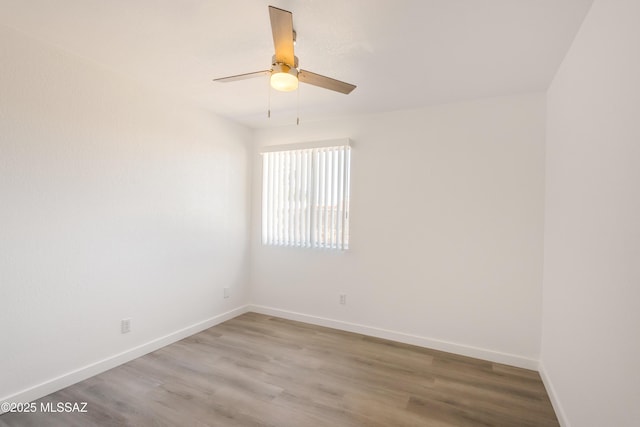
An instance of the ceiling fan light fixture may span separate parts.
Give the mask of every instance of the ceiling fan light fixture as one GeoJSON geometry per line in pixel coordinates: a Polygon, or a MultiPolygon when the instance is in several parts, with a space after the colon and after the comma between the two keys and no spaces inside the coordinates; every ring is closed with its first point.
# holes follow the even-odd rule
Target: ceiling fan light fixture
{"type": "Polygon", "coordinates": [[[287,92],[296,90],[298,87],[298,70],[285,64],[275,64],[273,67],[270,82],[272,88],[279,91],[287,92]]]}

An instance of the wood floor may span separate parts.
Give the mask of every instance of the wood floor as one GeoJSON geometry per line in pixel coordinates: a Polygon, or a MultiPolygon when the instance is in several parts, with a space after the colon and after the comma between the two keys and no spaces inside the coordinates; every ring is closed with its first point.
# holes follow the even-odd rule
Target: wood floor
{"type": "Polygon", "coordinates": [[[457,426],[559,426],[538,372],[531,371],[360,335],[252,313],[243,315],[41,399],[36,404],[64,402],[87,402],[86,413],[42,413],[26,414],[8,413],[0,416],[0,426],[295,426],[457,426]]]}

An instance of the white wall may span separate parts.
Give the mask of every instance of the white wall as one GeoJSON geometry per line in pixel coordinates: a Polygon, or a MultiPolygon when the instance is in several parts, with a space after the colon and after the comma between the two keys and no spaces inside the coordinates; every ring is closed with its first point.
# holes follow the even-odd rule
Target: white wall
{"type": "Polygon", "coordinates": [[[222,314],[247,303],[249,205],[248,152],[249,131],[151,91],[81,59],[0,26],[0,280],[0,400],[18,393],[19,400],[33,398],[110,365],[103,360],[127,351],[111,361],[115,363],[190,332],[193,328],[165,337],[190,326],[204,327],[222,314]],[[132,333],[120,335],[120,318],[132,317],[132,333]],[[224,286],[232,287],[232,297],[223,300],[224,286]],[[66,374],[97,362],[98,366],[70,375],[66,374]]]}
{"type": "Polygon", "coordinates": [[[312,123],[302,125],[256,131],[256,146],[277,144],[348,137],[353,140],[352,169],[351,248],[345,253],[266,247],[260,244],[260,156],[255,153],[252,249],[252,298],[258,310],[523,366],[536,367],[539,350],[541,303],[544,166],[544,95],[538,94],[491,99],[415,110],[312,123]],[[347,293],[347,306],[338,305],[340,292],[347,293]]]}
{"type": "Polygon", "coordinates": [[[543,319],[541,370],[564,426],[610,426],[623,427],[640,425],[640,257],[640,24],[640,3],[636,0],[596,0],[548,92],[547,116],[548,126],[547,153],[543,319]]]}

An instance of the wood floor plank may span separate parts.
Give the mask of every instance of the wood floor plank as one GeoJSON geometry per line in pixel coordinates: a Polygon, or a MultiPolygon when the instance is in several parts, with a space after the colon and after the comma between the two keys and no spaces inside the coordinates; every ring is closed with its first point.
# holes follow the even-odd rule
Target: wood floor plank
{"type": "Polygon", "coordinates": [[[395,342],[254,313],[248,313],[233,319],[36,401],[37,405],[55,405],[60,402],[87,402],[87,413],[8,413],[0,416],[0,427],[59,426],[267,426],[280,427],[365,426],[376,427],[399,426],[415,427],[506,426],[530,427],[559,425],[545,389],[537,372],[395,342]]]}

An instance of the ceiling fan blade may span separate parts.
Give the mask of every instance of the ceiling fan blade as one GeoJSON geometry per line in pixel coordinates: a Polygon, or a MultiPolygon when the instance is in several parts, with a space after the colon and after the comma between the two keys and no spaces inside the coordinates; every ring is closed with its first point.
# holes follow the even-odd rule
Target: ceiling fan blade
{"type": "Polygon", "coordinates": [[[309,84],[321,87],[327,89],[339,92],[344,94],[348,94],[352,92],[357,86],[351,84],[304,70],[300,70],[298,77],[299,81],[309,84]]]}
{"type": "Polygon", "coordinates": [[[214,79],[212,80],[215,81],[224,83],[247,79],[254,78],[270,74],[272,70],[265,70],[261,71],[243,74],[214,79]]]}
{"type": "Polygon", "coordinates": [[[275,60],[293,67],[295,67],[293,31],[293,20],[291,12],[271,6],[269,6],[269,11],[273,36],[275,51],[275,60]]]}

